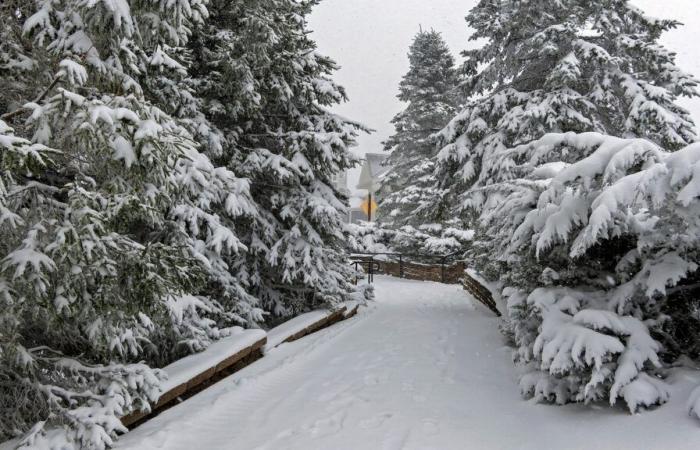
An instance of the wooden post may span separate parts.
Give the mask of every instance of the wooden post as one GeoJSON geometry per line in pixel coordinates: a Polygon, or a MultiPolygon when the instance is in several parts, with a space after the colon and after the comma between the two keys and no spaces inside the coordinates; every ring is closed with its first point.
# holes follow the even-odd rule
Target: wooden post
{"type": "Polygon", "coordinates": [[[403,261],[403,255],[399,255],[399,276],[400,278],[404,278],[403,261]]]}
{"type": "Polygon", "coordinates": [[[369,192],[368,199],[368,222],[372,223],[372,194],[371,190],[367,192],[369,192]]]}

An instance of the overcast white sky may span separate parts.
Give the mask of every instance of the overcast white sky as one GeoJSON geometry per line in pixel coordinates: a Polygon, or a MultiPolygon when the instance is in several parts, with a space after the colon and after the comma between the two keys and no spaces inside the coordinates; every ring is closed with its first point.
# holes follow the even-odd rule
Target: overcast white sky
{"type": "MultiPolygon", "coordinates": [[[[382,151],[381,143],[394,132],[391,118],[403,108],[396,96],[401,78],[408,68],[407,50],[420,25],[424,28],[433,28],[441,32],[456,56],[470,45],[468,39],[470,32],[463,18],[477,0],[324,0],[316,9],[310,20],[310,27],[321,52],[335,59],[342,66],[335,79],[347,89],[351,101],[337,108],[338,113],[363,123],[378,131],[370,136],[362,136],[356,151],[361,154],[382,151]]],[[[664,37],[664,43],[672,50],[677,52],[679,64],[683,69],[700,77],[700,0],[632,0],[636,4],[652,16],[678,19],[686,25],[664,37]]],[[[693,112],[700,126],[700,100],[682,103],[693,112]]],[[[359,174],[355,170],[350,176],[350,187],[354,188],[359,174]]]]}

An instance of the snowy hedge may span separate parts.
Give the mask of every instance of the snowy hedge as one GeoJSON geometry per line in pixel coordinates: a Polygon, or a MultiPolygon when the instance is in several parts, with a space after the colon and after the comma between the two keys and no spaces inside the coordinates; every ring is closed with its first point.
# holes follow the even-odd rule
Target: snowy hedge
{"type": "Polygon", "coordinates": [[[516,359],[528,369],[520,382],[524,393],[542,400],[556,402],[624,401],[631,411],[665,402],[669,396],[656,368],[680,355],[700,357],[698,284],[697,133],[689,112],[677,104],[680,97],[698,97],[698,80],[677,66],[675,54],[660,43],[661,34],[680,25],[677,21],[652,18],[626,0],[595,2],[584,0],[479,1],[466,18],[480,44],[465,52],[462,87],[470,99],[437,136],[440,144],[435,173],[437,187],[446,190],[452,215],[476,233],[466,253],[485,277],[503,282],[509,307],[508,334],[517,344],[516,359]]]}
{"type": "Polygon", "coordinates": [[[416,258],[422,256],[443,256],[460,254],[473,238],[475,232],[440,224],[424,224],[417,228],[408,225],[395,229],[391,226],[381,224],[364,222],[359,224],[351,224],[346,227],[347,242],[349,250],[354,253],[401,253],[416,258]]]}
{"type": "Polygon", "coordinates": [[[700,145],[694,144],[675,152],[667,152],[647,140],[614,138],[596,133],[548,135],[532,143],[502,152],[498,157],[515,163],[524,175],[516,182],[490,186],[490,193],[501,198],[498,206],[484,212],[484,223],[501,237],[510,236],[495,256],[509,265],[507,278],[514,287],[505,291],[518,347],[518,359],[532,370],[520,380],[523,391],[540,399],[561,402],[624,399],[630,410],[665,402],[670,394],[655,374],[662,350],[692,350],[677,340],[674,311],[698,307],[697,295],[697,273],[700,248],[700,145]],[[572,163],[555,160],[570,154],[587,155],[572,163]],[[530,276],[539,270],[539,277],[530,276]]]}

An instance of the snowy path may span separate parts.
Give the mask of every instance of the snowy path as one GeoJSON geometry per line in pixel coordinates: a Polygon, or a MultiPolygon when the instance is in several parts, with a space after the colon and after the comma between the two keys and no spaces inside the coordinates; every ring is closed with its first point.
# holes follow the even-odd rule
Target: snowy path
{"type": "Polygon", "coordinates": [[[660,410],[634,416],[606,408],[599,412],[582,406],[551,407],[521,400],[508,348],[504,347],[494,318],[480,308],[475,308],[465,293],[458,287],[377,277],[377,303],[364,310],[359,316],[296,342],[281,346],[258,362],[171,410],[167,411],[121,439],[117,448],[184,450],[293,450],[544,449],[575,448],[618,449],[696,449],[700,447],[700,428],[682,410],[690,383],[684,382],[671,403],[660,410]]]}

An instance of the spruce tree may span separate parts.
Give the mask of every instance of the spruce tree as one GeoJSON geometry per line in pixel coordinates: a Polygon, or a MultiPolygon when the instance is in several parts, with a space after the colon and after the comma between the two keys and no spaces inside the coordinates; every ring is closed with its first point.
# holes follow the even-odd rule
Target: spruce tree
{"type": "Polygon", "coordinates": [[[443,209],[442,191],[436,187],[433,175],[437,150],[433,135],[444,127],[455,113],[457,75],[454,67],[455,61],[439,32],[421,30],[415,37],[408,54],[410,67],[400,84],[399,100],[408,104],[405,110],[394,117],[392,121],[397,131],[385,144],[385,151],[392,151],[386,163],[392,168],[383,179],[379,195],[381,208],[384,212],[380,220],[382,224],[395,228],[410,225],[414,227],[427,223],[444,222],[447,218],[443,209]]]}
{"type": "Polygon", "coordinates": [[[680,210],[662,211],[658,204],[635,201],[634,195],[653,195],[642,187],[612,194],[617,182],[638,180],[641,175],[635,173],[654,164],[664,167],[664,150],[679,150],[697,138],[689,114],[674,102],[680,96],[696,96],[696,81],[674,64],[675,55],[658,44],[659,36],[679,23],[649,18],[625,0],[599,2],[526,0],[520,1],[481,1],[467,18],[476,31],[472,39],[488,39],[482,48],[467,52],[465,88],[476,97],[440,134],[445,145],[439,156],[438,176],[450,190],[453,211],[477,231],[477,240],[470,253],[481,270],[506,283],[510,325],[517,344],[516,359],[528,369],[520,381],[523,393],[543,401],[564,402],[624,399],[630,410],[665,402],[669,393],[653,372],[660,363],[661,345],[651,336],[663,332],[662,310],[669,300],[665,289],[689,278],[695,269],[693,244],[678,246],[677,259],[658,240],[653,223],[656,219],[672,229],[683,214],[680,210]],[[602,202],[604,197],[617,198],[618,203],[602,202]]]}
{"type": "Polygon", "coordinates": [[[470,210],[478,211],[485,201],[478,188],[512,176],[507,159],[498,165],[491,160],[498,151],[533,141],[548,132],[593,131],[620,137],[643,137],[670,149],[679,149],[697,137],[689,113],[673,102],[680,96],[696,96],[695,80],[675,65],[675,56],[657,42],[663,32],[677,26],[679,22],[649,18],[625,0],[607,0],[601,3],[574,1],[520,0],[516,1],[482,1],[470,13],[466,20],[475,31],[471,40],[487,39],[487,43],[481,48],[464,52],[467,59],[462,70],[467,76],[462,88],[474,98],[441,133],[442,148],[437,173],[444,179],[443,185],[450,188],[453,210],[468,218],[470,210]]]}
{"type": "Polygon", "coordinates": [[[336,68],[335,62],[318,53],[306,30],[306,18],[317,1],[268,0],[260,1],[214,1],[209,4],[212,20],[191,42],[195,63],[194,77],[206,116],[217,130],[217,145],[210,147],[210,157],[249,179],[252,196],[259,210],[259,216],[246,218],[238,222],[247,251],[244,258],[232,262],[235,270],[245,274],[249,290],[274,317],[287,316],[325,304],[334,305],[349,298],[355,289],[350,283],[350,266],[345,262],[342,230],[347,200],[334,190],[332,181],[337,173],[353,166],[356,161],[348,150],[361,126],[331,113],[327,108],[346,99],[345,91],[329,78],[336,68]]]}
{"type": "MultiPolygon", "coordinates": [[[[14,404],[1,410],[0,440],[28,432],[23,442],[32,447],[48,441],[62,448],[103,448],[110,445],[116,432],[125,431],[118,417],[147,405],[158,397],[159,373],[151,368],[203,347],[228,332],[221,327],[240,319],[249,310],[259,319],[254,306],[226,305],[206,295],[227,270],[220,257],[245,248],[217,212],[226,211],[235,218],[250,211],[247,185],[225,169],[217,168],[199,152],[192,129],[201,130],[176,115],[198,117],[186,76],[187,42],[192,29],[202,23],[207,13],[201,2],[99,2],[41,1],[3,4],[0,67],[3,88],[0,130],[0,197],[2,229],[0,279],[3,307],[0,340],[0,398],[14,404]]],[[[247,297],[238,296],[238,305],[245,304],[247,297]]]]}

